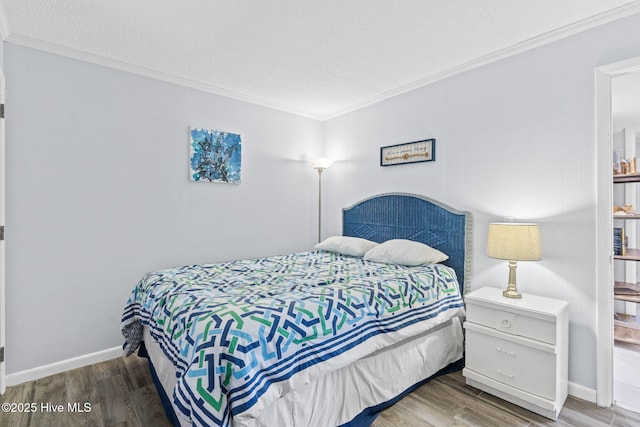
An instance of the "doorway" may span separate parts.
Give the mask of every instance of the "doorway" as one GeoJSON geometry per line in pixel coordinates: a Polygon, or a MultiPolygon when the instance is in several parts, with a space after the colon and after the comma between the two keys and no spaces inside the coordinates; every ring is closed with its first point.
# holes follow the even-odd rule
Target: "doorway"
{"type": "MultiPolygon", "coordinates": [[[[620,339],[619,321],[614,334],[614,316],[619,312],[627,312],[631,315],[632,307],[626,307],[623,297],[614,306],[614,284],[617,279],[624,287],[631,282],[635,285],[638,281],[635,270],[640,263],[632,262],[628,272],[623,268],[614,267],[614,263],[621,261],[619,256],[614,257],[614,231],[621,232],[627,222],[631,223],[629,229],[633,235],[628,238],[632,243],[640,229],[640,222],[614,219],[614,198],[631,210],[639,207],[633,206],[637,197],[636,184],[630,184],[631,190],[614,189],[614,166],[613,161],[626,156],[636,157],[635,131],[630,128],[636,126],[629,123],[624,131],[618,129],[622,126],[619,116],[616,130],[614,129],[613,106],[614,89],[618,88],[622,79],[640,72],[640,57],[625,61],[597,68],[595,76],[596,84],[597,221],[596,232],[597,320],[597,403],[601,406],[609,406],[614,403],[634,409],[625,404],[618,380],[621,375],[620,369],[627,369],[627,355],[625,345],[620,339]]],[[[640,361],[640,351],[633,351],[630,356],[637,355],[640,361]]],[[[617,173],[628,174],[628,169],[617,173]]],[[[621,181],[618,175],[615,181],[621,181]]],[[[623,248],[625,239],[621,240],[623,248]]]]}
{"type": "Polygon", "coordinates": [[[613,264],[614,278],[614,336],[613,359],[613,402],[618,406],[635,411],[640,413],[640,284],[640,237],[640,165],[638,161],[640,155],[640,72],[631,72],[611,78],[612,142],[614,168],[613,202],[614,234],[624,233],[626,243],[618,252],[625,251],[616,255],[615,239],[613,264]],[[622,166],[627,169],[623,173],[622,166]]]}
{"type": "Polygon", "coordinates": [[[5,86],[5,79],[4,75],[0,70],[0,394],[4,394],[6,388],[5,375],[5,278],[5,244],[4,237],[5,215],[5,152],[5,129],[4,108],[6,95],[5,86]]]}

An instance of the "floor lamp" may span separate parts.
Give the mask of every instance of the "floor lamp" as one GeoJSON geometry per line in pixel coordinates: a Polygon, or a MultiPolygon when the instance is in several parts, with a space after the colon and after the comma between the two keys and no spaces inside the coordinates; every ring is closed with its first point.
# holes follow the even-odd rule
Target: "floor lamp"
{"type": "Polygon", "coordinates": [[[308,164],[313,168],[317,170],[319,175],[318,188],[318,242],[322,241],[321,240],[321,229],[322,207],[322,172],[333,164],[335,160],[328,158],[313,158],[308,160],[308,164]]]}

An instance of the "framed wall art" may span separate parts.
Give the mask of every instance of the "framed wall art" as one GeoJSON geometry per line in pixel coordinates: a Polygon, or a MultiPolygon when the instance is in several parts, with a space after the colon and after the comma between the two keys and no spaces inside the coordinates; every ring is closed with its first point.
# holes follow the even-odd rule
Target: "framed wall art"
{"type": "Polygon", "coordinates": [[[380,152],[380,166],[389,166],[421,162],[435,161],[435,139],[426,139],[426,140],[381,147],[380,152]]]}
{"type": "Polygon", "coordinates": [[[199,128],[190,128],[190,181],[216,182],[240,184],[241,180],[241,135],[233,133],[199,128]]]}

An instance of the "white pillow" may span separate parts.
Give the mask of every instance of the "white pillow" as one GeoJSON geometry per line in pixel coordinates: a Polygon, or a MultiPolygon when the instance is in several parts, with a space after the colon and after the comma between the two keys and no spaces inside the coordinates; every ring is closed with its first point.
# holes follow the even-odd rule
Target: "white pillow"
{"type": "Polygon", "coordinates": [[[392,239],[378,245],[367,252],[363,258],[368,261],[392,264],[397,264],[409,266],[416,266],[431,263],[438,263],[448,259],[447,255],[427,245],[413,241],[401,239],[392,239]]]}
{"type": "Polygon", "coordinates": [[[332,236],[314,246],[316,249],[339,253],[345,255],[356,256],[360,257],[379,244],[362,238],[343,236],[332,236]]]}

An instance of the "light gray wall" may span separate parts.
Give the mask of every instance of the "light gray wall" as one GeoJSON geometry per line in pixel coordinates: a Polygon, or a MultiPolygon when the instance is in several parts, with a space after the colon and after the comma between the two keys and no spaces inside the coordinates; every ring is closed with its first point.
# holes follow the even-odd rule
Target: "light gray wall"
{"type": "Polygon", "coordinates": [[[340,233],[340,209],[370,195],[392,190],[424,194],[475,213],[473,287],[505,285],[507,263],[487,258],[484,249],[488,223],[507,216],[541,223],[544,261],[518,265],[519,287],[524,291],[570,301],[570,381],[595,389],[595,294],[595,203],[594,67],[640,55],[640,16],[633,16],[483,67],[323,123],[6,43],[3,53],[8,84],[7,117],[7,374],[119,345],[119,314],[130,290],[144,272],[177,264],[226,260],[306,249],[315,242],[316,173],[299,160],[321,148],[339,161],[324,174],[327,234],[340,233]],[[188,126],[209,127],[237,132],[243,135],[243,183],[238,186],[187,182],[188,126]],[[379,168],[379,146],[436,137],[436,162],[379,168]]]}
{"type": "Polygon", "coordinates": [[[485,251],[488,223],[509,217],[540,222],[544,259],[540,262],[520,262],[518,268],[519,287],[522,291],[568,300],[570,304],[570,381],[596,389],[596,262],[608,262],[595,259],[596,193],[594,67],[640,55],[640,16],[636,15],[453,77],[352,113],[327,121],[325,131],[325,153],[340,160],[324,174],[327,191],[328,233],[338,233],[341,229],[339,209],[357,200],[380,192],[395,191],[414,192],[438,199],[455,207],[473,211],[475,224],[472,288],[487,286],[506,287],[508,263],[488,258],[485,251]],[[381,146],[425,139],[437,138],[436,162],[380,168],[378,151],[381,146]]]}
{"type": "Polygon", "coordinates": [[[5,69],[8,85],[6,149],[6,224],[7,374],[118,346],[122,343],[119,327],[121,312],[131,290],[145,272],[175,265],[255,257],[309,249],[316,241],[317,173],[301,159],[316,154],[322,143],[322,123],[316,121],[27,48],[5,44],[5,69]],[[189,182],[188,177],[188,130],[191,125],[240,133],[243,139],[242,181],[240,185],[189,182]]]}

